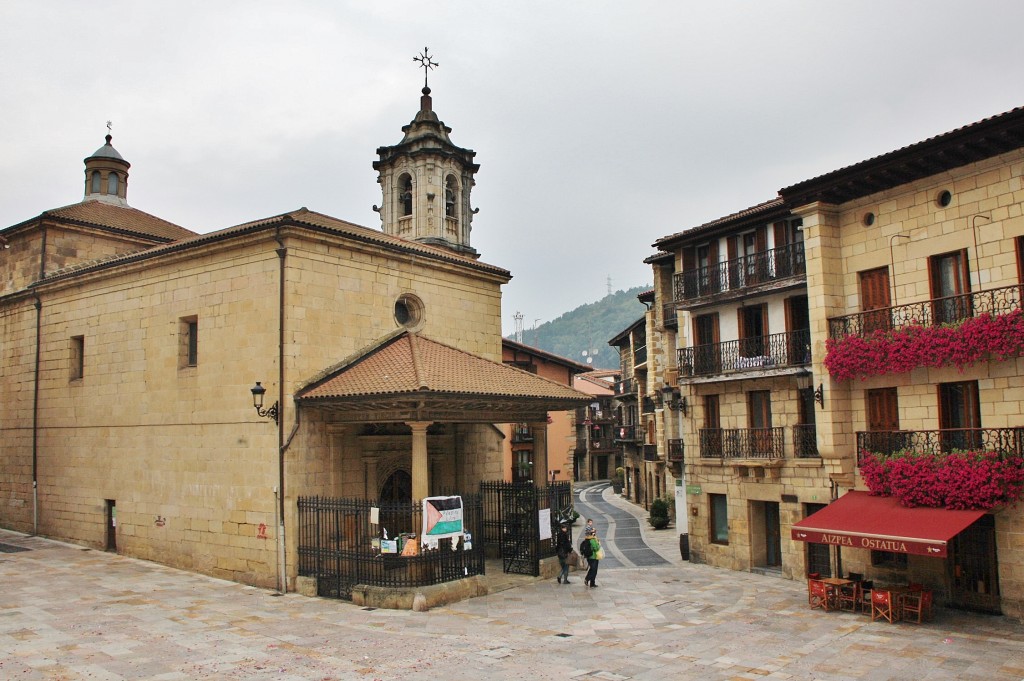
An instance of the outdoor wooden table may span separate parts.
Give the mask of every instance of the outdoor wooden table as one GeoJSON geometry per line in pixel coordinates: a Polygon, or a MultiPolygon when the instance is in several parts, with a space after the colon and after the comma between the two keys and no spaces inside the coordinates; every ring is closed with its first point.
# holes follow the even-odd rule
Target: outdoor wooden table
{"type": "Polygon", "coordinates": [[[824,582],[827,592],[830,609],[838,609],[839,603],[839,591],[841,587],[851,585],[855,582],[851,580],[842,578],[824,578],[819,581],[824,582]]]}

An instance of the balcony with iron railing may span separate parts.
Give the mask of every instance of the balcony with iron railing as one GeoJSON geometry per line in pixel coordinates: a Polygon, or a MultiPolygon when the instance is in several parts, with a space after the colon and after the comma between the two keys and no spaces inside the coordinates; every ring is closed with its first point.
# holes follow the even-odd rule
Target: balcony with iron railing
{"type": "Polygon", "coordinates": [[[1022,309],[1022,300],[1024,296],[1024,285],[1009,286],[896,306],[876,309],[828,319],[830,338],[837,339],[849,336],[865,336],[877,331],[893,331],[912,326],[936,326],[944,324],[956,324],[970,318],[987,314],[998,316],[1022,309]]]}
{"type": "Polygon", "coordinates": [[[523,424],[514,424],[512,431],[512,443],[531,443],[534,441],[534,437],[532,429],[530,426],[523,424]]]}
{"type": "Polygon", "coordinates": [[[688,377],[754,371],[782,367],[802,366],[811,363],[810,331],[806,330],[796,331],[695,346],[677,349],[677,358],[680,377],[688,377]]]}
{"type": "Polygon", "coordinates": [[[614,440],[622,442],[636,442],[644,440],[644,427],[641,425],[623,425],[617,427],[617,431],[614,440]]]}
{"type": "Polygon", "coordinates": [[[816,437],[816,428],[815,424],[797,424],[792,427],[792,434],[794,449],[794,455],[798,458],[814,458],[819,456],[816,437]]]}
{"type": "Polygon", "coordinates": [[[634,348],[634,369],[646,364],[647,363],[647,346],[644,344],[634,348]]]}
{"type": "Polygon", "coordinates": [[[675,303],[665,303],[662,308],[663,314],[663,327],[666,328],[674,329],[678,328],[678,315],[675,303]]]}
{"type": "Polygon", "coordinates": [[[780,427],[770,428],[725,429],[700,429],[699,436],[700,458],[731,459],[778,459],[784,457],[784,429],[780,427]]]}
{"type": "Polygon", "coordinates": [[[635,385],[633,379],[623,379],[615,384],[615,393],[618,398],[629,397],[636,398],[635,385]]]}
{"type": "Polygon", "coordinates": [[[673,297],[676,302],[685,302],[744,290],[767,284],[772,284],[792,278],[803,277],[806,272],[806,266],[803,243],[799,242],[777,248],[674,274],[673,279],[673,297]]]}
{"type": "Polygon", "coordinates": [[[1024,456],[1024,427],[988,429],[984,428],[911,431],[885,431],[857,432],[858,467],[862,465],[866,454],[886,456],[909,453],[922,454],[947,454],[960,451],[995,452],[1003,458],[1024,456]]]}
{"type": "Polygon", "coordinates": [[[680,463],[684,461],[684,441],[681,439],[669,439],[667,442],[668,445],[667,454],[668,461],[674,463],[680,463]]]}
{"type": "Polygon", "coordinates": [[[592,453],[608,453],[621,451],[621,447],[616,445],[613,438],[605,438],[592,438],[589,442],[584,438],[577,438],[576,450],[582,452],[589,451],[592,453]]]}
{"type": "Polygon", "coordinates": [[[656,462],[660,460],[657,449],[657,445],[653,444],[643,444],[643,460],[649,462],[656,462]]]}

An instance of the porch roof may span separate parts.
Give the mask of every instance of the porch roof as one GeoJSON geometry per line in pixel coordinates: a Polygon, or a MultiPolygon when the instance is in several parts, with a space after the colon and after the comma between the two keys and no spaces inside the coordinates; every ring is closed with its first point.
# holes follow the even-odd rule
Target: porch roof
{"type": "Polygon", "coordinates": [[[295,396],[296,404],[339,412],[345,421],[445,421],[497,423],[546,420],[547,412],[574,409],[589,402],[591,397],[562,384],[472,354],[408,331],[401,331],[386,337],[310,380],[295,396]]]}

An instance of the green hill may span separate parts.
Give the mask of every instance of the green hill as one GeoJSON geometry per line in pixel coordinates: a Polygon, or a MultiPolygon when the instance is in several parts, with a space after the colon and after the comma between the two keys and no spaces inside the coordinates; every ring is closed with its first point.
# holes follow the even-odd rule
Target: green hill
{"type": "Polygon", "coordinates": [[[637,300],[637,294],[651,289],[653,285],[644,285],[611,294],[593,303],[582,305],[534,328],[523,330],[522,343],[586,364],[589,356],[594,355],[592,364],[595,368],[610,369],[619,369],[618,351],[608,345],[608,341],[645,314],[646,307],[637,300]],[[585,350],[589,355],[582,355],[585,350]]]}

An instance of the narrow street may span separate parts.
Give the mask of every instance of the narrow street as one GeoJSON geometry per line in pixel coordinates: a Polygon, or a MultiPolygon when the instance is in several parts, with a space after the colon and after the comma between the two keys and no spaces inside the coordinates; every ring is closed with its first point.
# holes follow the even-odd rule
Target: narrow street
{"type": "Polygon", "coordinates": [[[592,518],[600,540],[605,550],[605,557],[601,562],[601,569],[667,566],[669,562],[647,545],[639,525],[643,520],[627,510],[604,499],[602,494],[611,486],[606,480],[592,483],[576,483],[576,509],[580,514],[580,519],[573,528],[575,545],[579,545],[587,518],[592,518]]]}

